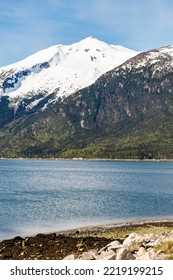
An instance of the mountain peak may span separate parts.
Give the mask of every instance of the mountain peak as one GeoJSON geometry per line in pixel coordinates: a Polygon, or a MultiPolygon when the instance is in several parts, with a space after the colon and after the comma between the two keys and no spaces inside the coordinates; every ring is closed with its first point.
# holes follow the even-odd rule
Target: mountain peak
{"type": "Polygon", "coordinates": [[[71,45],[55,45],[40,51],[30,56],[23,60],[11,65],[1,68],[0,69],[1,95],[8,95],[10,99],[21,99],[28,96],[35,96],[44,92],[45,96],[51,93],[55,94],[57,98],[67,96],[74,93],[78,90],[88,86],[95,82],[101,75],[110,70],[111,70],[137,54],[135,51],[119,46],[109,45],[92,37],[87,37],[79,42],[71,45]]]}

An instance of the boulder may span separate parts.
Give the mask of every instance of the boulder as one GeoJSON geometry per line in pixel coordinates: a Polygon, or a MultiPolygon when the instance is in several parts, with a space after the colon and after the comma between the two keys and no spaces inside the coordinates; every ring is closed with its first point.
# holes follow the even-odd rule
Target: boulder
{"type": "Polygon", "coordinates": [[[125,257],[124,260],[132,260],[136,259],[134,255],[130,252],[128,252],[125,257]]]}
{"type": "Polygon", "coordinates": [[[116,260],[116,256],[117,254],[113,251],[115,250],[110,250],[106,251],[102,251],[102,253],[95,259],[100,260],[116,260]]]}
{"type": "Polygon", "coordinates": [[[116,240],[114,241],[113,241],[107,245],[107,246],[109,250],[112,249],[110,250],[115,250],[115,251],[121,247],[122,246],[120,242],[116,240]]]}
{"type": "Polygon", "coordinates": [[[124,260],[128,252],[129,251],[125,248],[121,248],[117,250],[117,253],[116,260],[124,260]]]}
{"type": "Polygon", "coordinates": [[[141,243],[145,240],[144,239],[141,235],[134,233],[132,233],[124,240],[122,245],[124,246],[122,247],[129,247],[135,244],[143,244],[141,243]]]}
{"type": "Polygon", "coordinates": [[[116,241],[113,241],[105,246],[106,247],[101,248],[98,253],[103,253],[101,252],[111,250],[115,251],[120,248],[121,248],[122,245],[121,244],[119,241],[115,240],[116,241]]]}
{"type": "Polygon", "coordinates": [[[146,251],[144,247],[140,247],[136,254],[137,257],[141,257],[141,256],[145,255],[146,251]]]}
{"type": "Polygon", "coordinates": [[[98,254],[97,255],[97,250],[91,250],[87,252],[83,252],[81,258],[83,260],[95,260],[96,259],[98,254]]]}

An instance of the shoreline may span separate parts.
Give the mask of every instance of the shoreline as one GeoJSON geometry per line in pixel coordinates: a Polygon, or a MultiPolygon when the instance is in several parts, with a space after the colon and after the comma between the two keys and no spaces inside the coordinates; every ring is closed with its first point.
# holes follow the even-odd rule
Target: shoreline
{"type": "Polygon", "coordinates": [[[106,161],[123,162],[173,162],[173,159],[118,159],[100,158],[79,158],[81,157],[75,158],[24,158],[20,157],[16,158],[10,158],[0,157],[0,161],[7,160],[27,160],[50,161],[106,161]]]}
{"type": "Polygon", "coordinates": [[[12,239],[4,240],[0,242],[0,260],[62,260],[68,256],[79,257],[82,253],[86,254],[91,251],[97,252],[115,240],[121,243],[121,247],[126,238],[131,235],[141,236],[151,236],[151,240],[155,235],[155,239],[161,237],[166,238],[173,235],[173,219],[158,219],[156,220],[152,220],[134,221],[121,223],[100,225],[71,229],[57,232],[45,233],[39,233],[34,236],[24,237],[17,236],[12,239]]]}
{"type": "MultiPolygon", "coordinates": [[[[173,218],[168,219],[164,219],[165,218],[161,219],[143,220],[130,221],[126,221],[118,223],[112,223],[89,226],[86,226],[78,228],[69,229],[65,230],[57,231],[56,234],[72,234],[76,232],[81,233],[96,231],[102,231],[116,229],[131,228],[147,226],[149,225],[154,226],[164,226],[162,225],[170,226],[168,225],[173,226],[173,218]]],[[[47,234],[51,234],[51,231],[50,233],[47,234]]]]}
{"type": "Polygon", "coordinates": [[[1,244],[3,241],[7,241],[15,239],[17,237],[19,237],[23,239],[28,238],[32,238],[38,235],[43,235],[47,236],[52,234],[61,235],[72,235],[77,233],[78,234],[84,234],[88,232],[92,233],[93,232],[100,232],[119,229],[123,229],[143,227],[152,226],[160,227],[165,226],[172,226],[173,228],[173,217],[169,218],[163,217],[162,219],[160,218],[133,220],[125,220],[120,222],[116,222],[91,225],[78,227],[71,228],[62,230],[58,230],[58,231],[54,230],[43,232],[42,231],[28,235],[24,235],[24,236],[19,235],[8,238],[6,238],[0,241],[1,244]]]}

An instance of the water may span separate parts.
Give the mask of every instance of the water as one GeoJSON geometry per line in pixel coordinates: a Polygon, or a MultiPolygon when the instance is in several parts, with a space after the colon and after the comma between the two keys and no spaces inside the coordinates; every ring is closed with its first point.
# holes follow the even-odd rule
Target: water
{"type": "Polygon", "coordinates": [[[173,162],[126,162],[104,161],[67,161],[59,160],[55,161],[47,160],[0,160],[0,240],[18,235],[22,236],[26,236],[41,232],[47,232],[56,231],[91,225],[103,224],[131,219],[133,220],[150,218],[173,217],[173,162]]]}

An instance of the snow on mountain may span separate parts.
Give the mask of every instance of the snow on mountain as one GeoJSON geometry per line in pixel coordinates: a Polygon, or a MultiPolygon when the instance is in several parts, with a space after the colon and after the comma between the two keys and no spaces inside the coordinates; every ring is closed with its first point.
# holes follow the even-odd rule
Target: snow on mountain
{"type": "Polygon", "coordinates": [[[91,37],[89,37],[79,42],[69,45],[56,45],[38,52],[17,63],[4,67],[0,68],[0,95],[7,95],[12,101],[20,99],[20,100],[28,96],[33,96],[41,93],[45,96],[51,93],[56,93],[56,98],[67,96],[75,92],[80,89],[92,84],[104,73],[118,66],[139,53],[121,46],[110,45],[91,37]]]}
{"type": "Polygon", "coordinates": [[[172,71],[173,67],[173,45],[168,45],[170,46],[167,46],[156,49],[151,50],[146,52],[142,52],[138,55],[133,58],[135,59],[130,60],[126,63],[124,64],[122,68],[125,70],[128,69],[134,69],[138,72],[142,72],[144,67],[148,65],[152,66],[153,76],[156,72],[157,74],[160,70],[163,74],[163,70],[164,72],[168,72],[172,71]]]}

